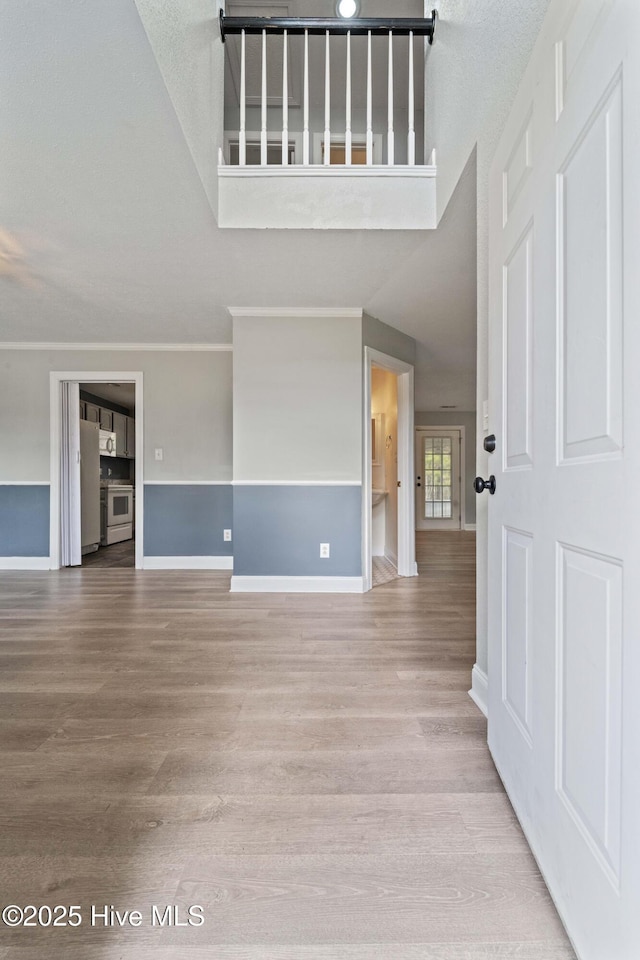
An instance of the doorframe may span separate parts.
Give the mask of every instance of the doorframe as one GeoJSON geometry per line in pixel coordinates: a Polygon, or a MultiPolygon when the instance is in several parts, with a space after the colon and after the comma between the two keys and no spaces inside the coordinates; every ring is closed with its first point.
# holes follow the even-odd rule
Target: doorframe
{"type": "Polygon", "coordinates": [[[115,372],[95,371],[50,371],[50,548],[49,567],[53,570],[60,569],[61,553],[61,520],[60,495],[62,391],[61,384],[66,381],[82,383],[103,383],[126,382],[135,383],[135,419],[136,423],[135,478],[135,569],[144,569],[144,522],[143,403],[143,375],[142,371],[115,372]]]}
{"type": "Polygon", "coordinates": [[[364,346],[363,404],[363,447],[362,552],[363,592],[368,592],[372,587],[372,512],[371,383],[372,367],[375,366],[396,374],[398,386],[398,463],[397,478],[400,485],[398,491],[398,575],[408,577],[418,575],[415,547],[415,497],[413,483],[415,456],[414,413],[414,366],[369,347],[364,346]]]}
{"type": "MultiPolygon", "coordinates": [[[[460,522],[459,531],[464,531],[466,527],[465,474],[466,467],[465,458],[466,437],[464,425],[448,424],[442,424],[438,425],[419,425],[415,426],[415,433],[416,439],[419,432],[445,433],[448,431],[459,431],[460,435],[459,465],[460,471],[459,487],[460,507],[460,522]]],[[[417,450],[416,448],[415,473],[416,478],[418,465],[417,460],[417,450]]],[[[434,530],[441,529],[446,532],[446,528],[433,527],[434,530]]],[[[455,528],[450,528],[450,530],[455,533],[455,528]]],[[[415,446],[417,449],[417,442],[415,446]]]]}

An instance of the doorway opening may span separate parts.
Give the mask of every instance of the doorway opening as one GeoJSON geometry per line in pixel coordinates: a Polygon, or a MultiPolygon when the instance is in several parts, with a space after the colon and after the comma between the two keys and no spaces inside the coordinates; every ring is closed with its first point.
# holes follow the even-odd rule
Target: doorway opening
{"type": "Polygon", "coordinates": [[[50,565],[53,570],[62,567],[143,568],[142,435],[142,373],[87,373],[51,373],[51,484],[50,565]]]}
{"type": "Polygon", "coordinates": [[[363,572],[364,590],[396,578],[416,575],[413,481],[414,455],[413,449],[414,423],[413,388],[414,366],[365,346],[363,442],[363,572]]]}
{"type": "Polygon", "coordinates": [[[371,371],[371,434],[372,448],[371,455],[372,477],[372,586],[376,587],[398,578],[398,380],[397,375],[374,364],[371,371]]]}
{"type": "Polygon", "coordinates": [[[465,432],[464,426],[448,426],[440,428],[430,427],[416,427],[416,511],[416,527],[417,531],[440,530],[462,530],[465,526],[465,505],[463,491],[465,432]]]}
{"type": "Polygon", "coordinates": [[[81,566],[102,567],[135,567],[135,383],[79,383],[81,504],[81,566]]]}

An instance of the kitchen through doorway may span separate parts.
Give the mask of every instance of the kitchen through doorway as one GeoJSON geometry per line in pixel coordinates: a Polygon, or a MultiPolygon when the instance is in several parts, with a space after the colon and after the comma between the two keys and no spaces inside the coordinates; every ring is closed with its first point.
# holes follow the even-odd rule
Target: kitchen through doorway
{"type": "Polygon", "coordinates": [[[81,504],[81,565],[95,567],[135,567],[135,383],[98,383],[85,382],[79,384],[81,504]]]}
{"type": "Polygon", "coordinates": [[[50,565],[53,570],[60,567],[143,568],[142,534],[143,516],[142,491],[142,373],[109,374],[100,372],[87,374],[51,373],[51,447],[52,451],[51,484],[50,565]]]}

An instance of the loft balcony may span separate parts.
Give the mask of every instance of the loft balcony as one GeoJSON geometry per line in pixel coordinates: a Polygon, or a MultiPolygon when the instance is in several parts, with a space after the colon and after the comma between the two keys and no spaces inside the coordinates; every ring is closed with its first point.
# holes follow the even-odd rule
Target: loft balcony
{"type": "Polygon", "coordinates": [[[222,228],[339,229],[433,229],[436,225],[436,156],[424,157],[424,80],[426,44],[434,40],[435,12],[431,18],[371,18],[363,19],[221,16],[221,32],[225,47],[225,140],[218,157],[218,223],[222,228]]]}

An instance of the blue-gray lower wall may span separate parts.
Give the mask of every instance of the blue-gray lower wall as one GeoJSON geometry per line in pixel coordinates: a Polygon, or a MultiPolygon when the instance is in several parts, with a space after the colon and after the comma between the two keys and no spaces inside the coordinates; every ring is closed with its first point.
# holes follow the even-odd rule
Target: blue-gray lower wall
{"type": "Polygon", "coordinates": [[[50,489],[48,484],[38,485],[0,485],[0,557],[49,557],[50,489]]]}
{"type": "Polygon", "coordinates": [[[220,485],[159,485],[149,484],[144,487],[144,554],[149,557],[162,556],[229,556],[233,554],[234,543],[223,541],[224,529],[233,529],[233,490],[230,484],[220,485]]]}
{"type": "Polygon", "coordinates": [[[233,506],[234,576],[309,576],[360,577],[362,573],[361,546],[361,526],[362,494],[360,486],[327,486],[244,485],[234,487],[233,506]],[[331,552],[330,559],[320,559],[320,543],[330,543],[331,552]]]}

